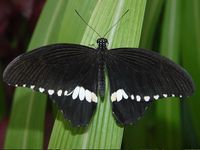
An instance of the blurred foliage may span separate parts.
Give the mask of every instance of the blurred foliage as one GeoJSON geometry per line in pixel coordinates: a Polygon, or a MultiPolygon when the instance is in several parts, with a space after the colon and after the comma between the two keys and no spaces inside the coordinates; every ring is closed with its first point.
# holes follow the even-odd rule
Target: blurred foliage
{"type": "Polygon", "coordinates": [[[199,42],[200,36],[200,1],[198,0],[190,0],[192,1],[183,0],[181,4],[182,8],[181,35],[181,47],[182,53],[181,58],[183,66],[187,69],[192,76],[193,77],[196,89],[194,96],[190,98],[186,101],[184,101],[183,108],[183,113],[185,114],[183,123],[183,132],[185,133],[184,140],[184,147],[191,148],[200,148],[200,115],[199,110],[200,102],[199,98],[200,98],[200,48],[200,40],[199,42]]]}
{"type": "MultiPolygon", "coordinates": [[[[40,12],[43,6],[44,0],[25,0],[27,1],[21,0],[1,0],[0,3],[0,66],[1,77],[3,73],[3,70],[8,63],[14,58],[25,50],[30,38],[40,12]]],[[[6,138],[9,140],[5,140],[5,147],[9,148],[17,148],[18,144],[28,141],[32,141],[33,139],[29,137],[29,139],[26,137],[30,135],[26,131],[26,127],[22,125],[23,123],[27,125],[28,119],[23,120],[23,115],[30,115],[27,110],[32,109],[29,107],[24,107],[24,104],[26,104],[26,96],[22,93],[18,96],[24,98],[24,103],[18,103],[16,106],[14,103],[12,110],[10,118],[9,129],[7,130],[7,134],[6,138]],[[24,127],[24,134],[25,139],[21,143],[19,142],[21,138],[20,132],[24,127]],[[16,126],[19,129],[16,132],[16,126]],[[15,111],[16,107],[18,110],[17,112],[15,111]],[[9,143],[11,143],[9,147],[9,143]]],[[[14,88],[8,86],[0,80],[0,90],[1,88],[0,95],[0,116],[5,118],[0,124],[0,135],[4,138],[6,127],[8,114],[10,114],[10,112],[14,88]]],[[[3,148],[3,143],[2,145],[4,139],[0,138],[0,148],[3,148]]],[[[43,147],[43,136],[40,141],[40,142],[43,147]]],[[[39,123],[35,122],[35,126],[40,125],[39,123]]],[[[33,130],[35,136],[38,132],[33,130]]],[[[39,112],[36,108],[36,112],[40,113],[40,109],[39,112]]],[[[46,101],[42,101],[43,104],[46,101]]],[[[20,147],[21,148],[24,146],[20,147]]]]}
{"type": "MultiPolygon", "coordinates": [[[[196,90],[194,96],[183,101],[173,98],[164,99],[153,104],[146,113],[144,117],[133,126],[125,127],[123,137],[122,149],[149,148],[179,149],[188,148],[200,148],[200,115],[199,111],[200,69],[200,0],[147,0],[140,43],[140,47],[151,49],[156,51],[182,65],[192,76],[195,82],[196,90]]],[[[142,19],[142,13],[145,5],[144,1],[130,0],[114,2],[110,1],[97,1],[59,0],[61,1],[48,0],[41,16],[29,47],[31,49],[48,43],[61,42],[80,43],[86,45],[94,44],[97,37],[74,13],[74,9],[77,9],[90,25],[92,25],[100,34],[104,33],[120,14],[128,8],[131,12],[111,32],[109,37],[110,47],[119,47],[124,46],[137,47],[139,42],[142,19]],[[121,2],[124,7],[119,7],[121,2]],[[128,24],[131,19],[133,24],[128,24]]],[[[6,134],[5,148],[16,148],[20,149],[25,148],[43,148],[44,144],[44,121],[46,102],[44,95],[30,92],[30,90],[19,88],[16,92],[14,98],[7,135],[6,134]]],[[[28,42],[41,7],[44,1],[36,0],[26,0],[12,1],[2,0],[0,2],[0,62],[2,71],[6,64],[24,50],[28,42]]],[[[97,116],[107,118],[99,121],[96,120],[91,126],[91,131],[87,131],[82,135],[71,135],[69,124],[64,121],[60,112],[57,116],[49,144],[49,148],[77,148],[84,147],[95,148],[109,147],[120,148],[123,130],[116,126],[113,119],[110,114],[110,104],[104,103],[100,107],[97,116]],[[107,117],[102,116],[106,110],[107,117]],[[102,128],[98,133],[98,128],[102,128]],[[108,132],[108,134],[103,133],[108,132]]],[[[12,97],[12,93],[13,89],[6,86],[0,81],[0,119],[8,113],[11,105],[9,101],[12,97]]],[[[72,129],[79,134],[82,130],[72,129]]],[[[109,96],[107,96],[104,102],[109,102],[109,96]]],[[[0,129],[0,133],[4,129],[0,129]]]]}
{"type": "Polygon", "coordinates": [[[200,2],[197,0],[185,1],[175,0],[167,0],[163,1],[157,0],[148,0],[147,3],[140,46],[146,48],[154,50],[182,65],[193,77],[196,88],[195,94],[190,98],[183,101],[173,98],[164,99],[151,106],[150,110],[146,113],[142,120],[132,127],[125,128],[123,141],[125,149],[144,148],[159,148],[172,149],[195,148],[200,148],[199,134],[200,130],[199,101],[198,102],[200,84],[199,63],[200,57],[199,59],[200,46],[199,41],[200,37],[200,2]],[[141,135],[135,137],[134,135],[141,135]]]}
{"type": "MultiPolygon", "coordinates": [[[[181,103],[180,99],[176,98],[168,98],[160,101],[156,104],[156,131],[157,145],[159,148],[174,149],[182,149],[181,140],[181,131],[180,131],[182,127],[181,124],[181,111],[180,107],[181,107],[180,103],[181,103]]],[[[165,56],[177,63],[180,63],[180,32],[181,10],[181,0],[169,0],[165,2],[165,8],[163,16],[163,20],[160,38],[161,39],[159,47],[160,53],[165,56]]]]}

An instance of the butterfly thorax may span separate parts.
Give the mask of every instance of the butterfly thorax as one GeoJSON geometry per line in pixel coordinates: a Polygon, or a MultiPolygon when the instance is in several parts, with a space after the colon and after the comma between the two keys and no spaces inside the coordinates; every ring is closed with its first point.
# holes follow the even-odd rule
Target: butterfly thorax
{"type": "Polygon", "coordinates": [[[108,42],[107,39],[103,38],[99,38],[97,41],[98,46],[97,51],[98,49],[98,65],[99,63],[98,68],[98,90],[101,97],[103,97],[105,92],[105,78],[104,74],[105,68],[105,50],[107,50],[107,46],[108,42]]]}

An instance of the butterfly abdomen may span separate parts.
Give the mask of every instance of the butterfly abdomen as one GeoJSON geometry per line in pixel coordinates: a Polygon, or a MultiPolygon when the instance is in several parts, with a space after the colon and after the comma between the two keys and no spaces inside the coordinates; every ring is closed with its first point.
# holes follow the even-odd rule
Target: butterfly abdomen
{"type": "Polygon", "coordinates": [[[99,56],[99,61],[98,59],[99,64],[98,73],[98,89],[100,97],[104,97],[105,91],[105,77],[104,73],[105,69],[105,64],[104,55],[100,53],[99,56]]]}
{"type": "Polygon", "coordinates": [[[98,90],[101,97],[103,97],[105,92],[105,82],[104,71],[104,67],[100,67],[99,65],[98,76],[98,90]]]}

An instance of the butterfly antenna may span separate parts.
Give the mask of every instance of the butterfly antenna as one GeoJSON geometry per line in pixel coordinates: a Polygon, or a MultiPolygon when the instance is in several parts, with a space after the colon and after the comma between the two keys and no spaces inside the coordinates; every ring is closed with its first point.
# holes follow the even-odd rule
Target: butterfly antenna
{"type": "Polygon", "coordinates": [[[90,26],[83,18],[78,12],[75,8],[75,10],[76,14],[80,17],[83,22],[91,29],[100,37],[102,36],[96,31],[95,30],[95,29],[90,26]]]}
{"type": "Polygon", "coordinates": [[[128,13],[129,9],[128,10],[127,9],[125,13],[124,11],[124,14],[120,17],[116,23],[112,25],[109,29],[104,35],[103,37],[105,37],[113,28],[113,27],[117,25],[124,16],[128,13]]]}

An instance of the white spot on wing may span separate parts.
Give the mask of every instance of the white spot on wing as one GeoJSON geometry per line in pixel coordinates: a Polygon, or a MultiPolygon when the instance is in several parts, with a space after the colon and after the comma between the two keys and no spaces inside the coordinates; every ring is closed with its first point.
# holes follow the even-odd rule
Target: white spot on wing
{"type": "Polygon", "coordinates": [[[64,96],[67,96],[68,92],[66,89],[64,92],[64,96]]]}
{"type": "Polygon", "coordinates": [[[26,87],[26,84],[23,84],[23,87],[26,87]]]}
{"type": "Polygon", "coordinates": [[[164,96],[166,99],[167,95],[168,94],[163,94],[163,98],[164,96]]]}
{"type": "Polygon", "coordinates": [[[54,94],[54,90],[50,89],[49,88],[48,93],[49,95],[53,95],[54,94]]]}
{"type": "Polygon", "coordinates": [[[159,99],[159,95],[154,95],[154,97],[153,95],[154,99],[157,99],[155,100],[159,99]]]}
{"type": "Polygon", "coordinates": [[[126,93],[123,89],[118,89],[117,91],[112,93],[111,96],[111,100],[112,102],[117,101],[118,102],[122,100],[124,97],[124,99],[128,99],[128,95],[126,93]]]}
{"type": "Polygon", "coordinates": [[[40,87],[39,90],[39,92],[43,93],[45,90],[45,89],[40,87]]]}
{"type": "Polygon", "coordinates": [[[35,88],[35,85],[31,85],[30,88],[33,89],[35,88]]]}
{"type": "Polygon", "coordinates": [[[117,100],[117,93],[115,92],[113,94],[112,92],[111,98],[112,103],[113,102],[117,100]]]}
{"type": "Polygon", "coordinates": [[[138,103],[141,99],[141,98],[138,94],[136,97],[136,101],[138,101],[138,103]]]}
{"type": "Polygon", "coordinates": [[[92,101],[96,103],[97,103],[97,95],[96,97],[95,93],[92,92],[91,97],[92,97],[92,101]]]}
{"type": "Polygon", "coordinates": [[[134,100],[134,95],[131,95],[131,99],[134,100]]]}
{"type": "Polygon", "coordinates": [[[175,97],[175,94],[172,94],[172,97],[175,97]]]}
{"type": "Polygon", "coordinates": [[[179,95],[180,98],[182,98],[182,95],[179,95]]]}
{"type": "Polygon", "coordinates": [[[86,89],[85,92],[85,96],[87,101],[90,102],[91,102],[91,96],[92,98],[91,93],[90,91],[86,89]]]}
{"type": "Polygon", "coordinates": [[[71,92],[66,95],[67,96],[71,95],[73,92],[72,90],[71,92]]]}
{"type": "Polygon", "coordinates": [[[57,95],[60,96],[62,95],[62,90],[61,89],[57,91],[57,95]]]}
{"type": "Polygon", "coordinates": [[[15,84],[15,87],[18,87],[18,84],[15,84]]]}
{"type": "Polygon", "coordinates": [[[79,93],[79,91],[80,87],[78,85],[74,90],[72,96],[73,99],[76,99],[78,97],[79,93]]]}
{"type": "Polygon", "coordinates": [[[126,94],[124,90],[122,90],[122,94],[125,99],[128,99],[128,95],[126,94]]]}
{"type": "Polygon", "coordinates": [[[150,96],[144,96],[144,99],[147,103],[150,99],[150,96]]]}
{"type": "Polygon", "coordinates": [[[81,101],[84,100],[85,94],[85,89],[82,87],[80,87],[79,94],[79,98],[81,101]]]}
{"type": "Polygon", "coordinates": [[[118,89],[120,90],[117,90],[116,95],[117,93],[117,102],[121,101],[122,99],[123,94],[123,90],[122,89],[118,89]]]}

